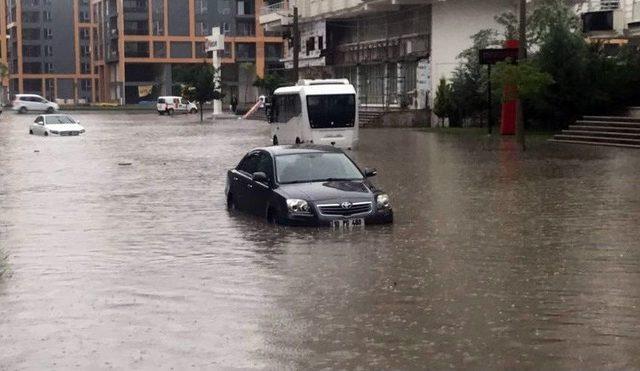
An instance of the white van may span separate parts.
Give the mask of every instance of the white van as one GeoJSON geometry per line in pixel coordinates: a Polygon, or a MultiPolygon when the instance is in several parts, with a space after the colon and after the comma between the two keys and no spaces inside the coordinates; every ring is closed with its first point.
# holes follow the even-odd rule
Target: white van
{"type": "Polygon", "coordinates": [[[33,94],[17,94],[12,104],[12,109],[21,113],[25,113],[29,111],[41,111],[49,113],[52,113],[59,110],[59,106],[57,103],[51,102],[41,96],[33,94]]]}
{"type": "Polygon", "coordinates": [[[160,115],[164,115],[165,113],[171,115],[174,113],[197,113],[198,111],[196,104],[190,102],[186,99],[181,97],[175,96],[162,96],[158,97],[157,104],[157,110],[160,115]]]}
{"type": "Polygon", "coordinates": [[[302,80],[294,86],[280,88],[275,91],[269,110],[269,121],[271,125],[271,138],[274,145],[308,143],[331,145],[349,149],[357,147],[359,136],[359,132],[356,91],[346,78],[332,80],[302,80]]]}

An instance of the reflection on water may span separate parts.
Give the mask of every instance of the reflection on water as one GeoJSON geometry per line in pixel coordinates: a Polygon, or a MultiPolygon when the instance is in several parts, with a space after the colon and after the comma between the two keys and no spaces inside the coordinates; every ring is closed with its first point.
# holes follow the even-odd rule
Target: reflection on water
{"type": "Polygon", "coordinates": [[[81,114],[88,135],[78,138],[38,138],[25,135],[29,116],[8,116],[0,129],[0,250],[4,250],[12,273],[0,279],[0,369],[87,368],[357,368],[409,369],[416,368],[639,368],[639,263],[640,159],[635,151],[608,148],[560,146],[534,140],[528,153],[518,153],[509,140],[497,141],[483,137],[446,135],[410,130],[363,130],[361,148],[352,155],[361,165],[378,168],[377,184],[390,194],[396,213],[396,225],[344,231],[273,227],[251,217],[226,211],[224,203],[224,174],[250,148],[267,144],[268,128],[264,124],[234,121],[200,124],[183,117],[81,114]],[[117,166],[118,162],[132,162],[130,167],[117,166]]]}

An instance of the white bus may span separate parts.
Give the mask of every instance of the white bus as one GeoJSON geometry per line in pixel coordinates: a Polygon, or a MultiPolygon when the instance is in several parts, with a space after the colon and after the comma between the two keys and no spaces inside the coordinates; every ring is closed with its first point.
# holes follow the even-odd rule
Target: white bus
{"type": "Polygon", "coordinates": [[[269,112],[269,121],[271,125],[271,138],[274,145],[308,143],[332,145],[337,147],[350,149],[357,147],[359,136],[356,90],[346,78],[335,80],[301,80],[296,86],[278,88],[274,93],[269,112]]]}

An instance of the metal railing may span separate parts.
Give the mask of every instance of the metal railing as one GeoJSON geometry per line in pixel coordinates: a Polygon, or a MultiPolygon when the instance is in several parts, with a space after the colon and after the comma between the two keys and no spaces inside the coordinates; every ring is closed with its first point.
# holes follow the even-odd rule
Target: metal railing
{"type": "Polygon", "coordinates": [[[288,11],[289,9],[289,2],[287,1],[282,1],[280,2],[268,5],[264,5],[260,10],[260,15],[265,15],[280,12],[288,11]]]}

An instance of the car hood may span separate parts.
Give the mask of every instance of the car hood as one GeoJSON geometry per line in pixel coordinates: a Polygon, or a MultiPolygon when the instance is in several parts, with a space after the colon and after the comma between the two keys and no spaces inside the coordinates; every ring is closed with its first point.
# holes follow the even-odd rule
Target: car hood
{"type": "Polygon", "coordinates": [[[78,124],[58,124],[54,125],[46,125],[47,130],[60,131],[79,131],[84,130],[82,126],[78,124]]]}
{"type": "Polygon", "coordinates": [[[278,192],[282,194],[285,198],[294,199],[301,199],[313,202],[322,201],[370,201],[373,195],[372,186],[365,181],[331,181],[327,182],[302,183],[298,184],[283,184],[278,188],[278,192]]]}

